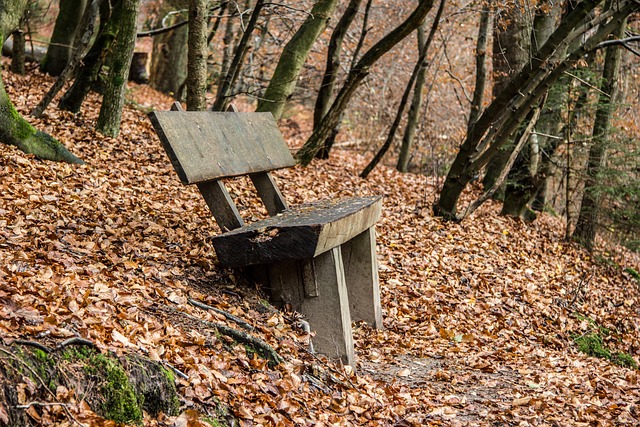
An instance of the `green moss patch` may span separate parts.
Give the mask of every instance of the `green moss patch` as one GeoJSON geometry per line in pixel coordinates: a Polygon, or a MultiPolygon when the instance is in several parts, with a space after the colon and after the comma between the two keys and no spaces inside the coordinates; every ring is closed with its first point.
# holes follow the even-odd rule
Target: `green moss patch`
{"type": "Polygon", "coordinates": [[[58,351],[44,347],[36,343],[25,345],[0,346],[3,356],[0,360],[0,400],[8,403],[5,407],[11,409],[9,426],[27,425],[25,410],[19,409],[18,390],[27,390],[27,400],[47,402],[53,398],[59,385],[75,391],[75,396],[86,401],[95,412],[103,417],[120,423],[133,424],[141,424],[144,411],[151,416],[156,416],[160,413],[174,415],[178,413],[180,404],[176,389],[174,374],[161,364],[134,354],[118,357],[113,354],[102,354],[92,347],[87,345],[71,346],[58,351]]]}
{"type": "Polygon", "coordinates": [[[123,423],[128,423],[133,422],[138,423],[142,421],[142,410],[135,391],[123,367],[116,359],[108,357],[98,353],[87,358],[87,363],[84,367],[85,372],[98,384],[100,391],[96,397],[98,401],[97,412],[106,418],[123,423]]]}
{"type": "Polygon", "coordinates": [[[604,342],[604,338],[610,335],[611,331],[598,325],[591,319],[578,315],[579,319],[588,321],[593,327],[594,331],[579,335],[577,334],[573,335],[573,339],[577,346],[579,351],[589,356],[605,359],[617,365],[632,369],[638,369],[638,365],[634,358],[629,354],[622,352],[618,352],[614,351],[604,342]]]}

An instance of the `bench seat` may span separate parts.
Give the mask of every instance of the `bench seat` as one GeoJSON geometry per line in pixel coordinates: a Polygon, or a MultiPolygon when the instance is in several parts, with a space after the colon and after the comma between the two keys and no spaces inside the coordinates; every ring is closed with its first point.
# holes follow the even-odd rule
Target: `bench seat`
{"type": "Polygon", "coordinates": [[[311,259],[350,240],[375,224],[380,217],[382,204],[380,195],[368,197],[349,198],[337,201],[327,200],[316,203],[299,205],[275,216],[233,230],[214,237],[212,241],[220,264],[227,267],[236,267],[287,261],[311,259]]]}

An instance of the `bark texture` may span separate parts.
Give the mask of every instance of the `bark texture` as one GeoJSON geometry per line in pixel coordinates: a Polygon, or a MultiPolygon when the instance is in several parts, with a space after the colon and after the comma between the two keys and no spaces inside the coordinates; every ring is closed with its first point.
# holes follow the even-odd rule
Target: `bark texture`
{"type": "Polygon", "coordinates": [[[63,70],[69,62],[72,56],[75,37],[79,28],[79,24],[88,0],[60,0],[60,7],[48,49],[41,66],[41,70],[53,76],[58,76],[63,70]]]}
{"type": "Polygon", "coordinates": [[[126,87],[135,44],[137,30],[138,0],[122,0],[123,10],[115,49],[110,64],[110,71],[96,127],[98,131],[107,136],[115,137],[119,134],[126,87]]]}
{"type": "Polygon", "coordinates": [[[301,70],[313,45],[319,36],[325,29],[338,1],[334,0],[318,0],[314,5],[308,17],[284,48],[272,77],[264,95],[260,100],[257,107],[257,111],[264,112],[271,112],[277,120],[281,117],[286,103],[295,90],[301,70]]]}
{"type": "Polygon", "coordinates": [[[149,85],[159,91],[172,96],[176,99],[181,99],[180,89],[187,77],[188,61],[188,51],[184,48],[188,43],[188,29],[185,25],[168,32],[155,37],[154,36],[151,60],[149,85]]]}
{"type": "Polygon", "coordinates": [[[187,97],[187,109],[191,111],[201,111],[206,110],[206,103],[207,57],[207,0],[190,0],[189,5],[188,55],[187,97]]]}
{"type": "Polygon", "coordinates": [[[474,93],[471,104],[467,130],[469,130],[476,121],[480,114],[484,103],[484,94],[486,86],[487,71],[486,62],[487,47],[490,28],[491,28],[491,10],[488,5],[484,5],[480,14],[479,25],[476,46],[475,71],[476,69],[474,93]]]}
{"type": "MultiPolygon", "coordinates": [[[[577,224],[572,237],[588,249],[592,250],[596,238],[600,205],[598,190],[599,177],[606,164],[611,123],[618,91],[618,78],[620,67],[622,50],[621,46],[611,46],[606,49],[605,60],[602,77],[601,90],[592,134],[594,142],[590,148],[586,176],[585,186],[577,224]]],[[[622,20],[613,35],[615,39],[623,38],[626,25],[626,20],[622,20]]]]}

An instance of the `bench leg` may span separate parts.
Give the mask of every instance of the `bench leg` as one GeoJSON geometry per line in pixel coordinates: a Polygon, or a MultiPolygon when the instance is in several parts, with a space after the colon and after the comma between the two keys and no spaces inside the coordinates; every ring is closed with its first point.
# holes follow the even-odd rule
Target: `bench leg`
{"type": "Polygon", "coordinates": [[[270,275],[272,289],[281,297],[284,302],[292,304],[294,309],[305,315],[312,329],[316,334],[313,340],[315,351],[340,360],[345,364],[355,366],[355,357],[350,317],[348,295],[340,246],[318,256],[311,261],[299,262],[297,269],[292,268],[293,263],[282,263],[272,266],[270,275]]]}
{"type": "Polygon", "coordinates": [[[356,321],[363,320],[376,329],[383,329],[382,319],[377,261],[376,254],[376,246],[375,229],[372,227],[342,245],[342,251],[350,306],[351,320],[356,321]]]}

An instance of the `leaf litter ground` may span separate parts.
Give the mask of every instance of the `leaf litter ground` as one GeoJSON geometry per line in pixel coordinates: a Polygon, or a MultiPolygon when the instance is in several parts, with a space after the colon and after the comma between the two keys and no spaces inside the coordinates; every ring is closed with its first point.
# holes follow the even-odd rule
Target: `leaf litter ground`
{"type": "MultiPolygon", "coordinates": [[[[82,115],[75,116],[52,108],[34,125],[54,135],[89,164],[81,167],[39,161],[5,145],[0,146],[0,331],[5,344],[19,338],[54,344],[75,335],[94,341],[102,351],[139,353],[171,365],[188,377],[177,379],[184,410],[180,417],[145,418],[145,425],[207,425],[196,420],[220,402],[228,406],[241,425],[639,425],[640,421],[638,371],[578,353],[574,337],[606,330],[605,345],[638,358],[640,354],[640,285],[624,268],[640,269],[638,257],[619,248],[598,254],[607,263],[563,240],[563,222],[545,214],[531,226],[497,215],[498,206],[488,203],[463,224],[444,223],[429,213],[436,191],[433,179],[380,167],[365,181],[356,177],[367,159],[350,151],[336,151],[330,161],[317,161],[310,167],[278,172],[276,176],[290,204],[330,197],[384,194],[384,212],[377,228],[381,286],[385,331],[374,331],[364,325],[354,325],[358,373],[332,364],[306,351],[308,336],[296,327],[296,316],[271,309],[258,289],[235,272],[219,268],[209,237],[219,231],[195,188],[181,186],[141,109],[168,109],[171,100],[144,86],[132,86],[120,138],[108,139],[92,131],[98,112],[98,98],[91,96],[82,115]],[[252,333],[274,347],[287,361],[274,369],[247,348],[215,333],[206,321],[238,326],[219,314],[189,305],[191,298],[243,318],[255,328],[252,333]]],[[[6,73],[8,90],[21,113],[27,114],[52,81],[34,71],[29,78],[6,73]]],[[[232,182],[242,214],[250,218],[264,216],[246,182],[232,182]]],[[[70,394],[66,401],[78,420],[99,425],[80,397],[70,394]]],[[[44,407],[39,415],[50,424],[69,425],[71,420],[44,407]]],[[[300,144],[299,125],[290,121],[282,124],[291,144],[300,144]]]]}

